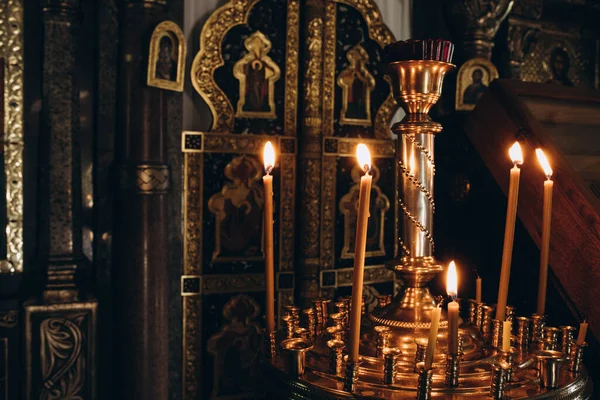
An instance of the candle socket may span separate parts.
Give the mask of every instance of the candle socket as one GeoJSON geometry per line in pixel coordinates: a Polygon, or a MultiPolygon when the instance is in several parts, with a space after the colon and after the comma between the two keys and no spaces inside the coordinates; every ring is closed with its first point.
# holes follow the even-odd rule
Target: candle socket
{"type": "Polygon", "coordinates": [[[495,319],[493,321],[493,328],[491,344],[493,348],[497,349],[501,348],[502,344],[503,332],[503,321],[502,321],[495,319]]]}
{"type": "Polygon", "coordinates": [[[306,326],[308,330],[310,339],[315,337],[317,325],[315,309],[311,307],[302,311],[303,315],[306,322],[306,326]]]}
{"type": "Polygon", "coordinates": [[[360,361],[358,362],[346,361],[346,367],[344,379],[344,390],[347,392],[354,393],[356,390],[358,382],[359,374],[360,361]]]}
{"type": "Polygon", "coordinates": [[[482,316],[481,331],[484,338],[486,340],[489,342],[492,338],[493,326],[493,316],[494,310],[491,306],[484,305],[482,308],[482,316]]]}
{"type": "Polygon", "coordinates": [[[288,315],[294,318],[295,319],[299,319],[300,315],[300,308],[294,305],[287,305],[285,306],[284,307],[284,316],[288,315]]]}
{"type": "Polygon", "coordinates": [[[574,339],[574,333],[577,329],[573,326],[560,326],[559,328],[561,331],[561,351],[569,356],[570,356],[573,343],[574,339]]]}
{"type": "Polygon", "coordinates": [[[312,301],[317,327],[317,328],[321,329],[324,324],[325,320],[323,314],[323,298],[319,298],[312,301]]]}
{"type": "Polygon", "coordinates": [[[309,330],[307,328],[299,327],[294,330],[294,337],[296,338],[300,338],[311,341],[311,338],[309,330]]]}
{"type": "Polygon", "coordinates": [[[531,318],[532,322],[531,339],[532,342],[540,342],[543,338],[545,322],[546,316],[544,315],[533,314],[531,318]]]}
{"type": "Polygon", "coordinates": [[[549,345],[550,348],[546,350],[558,350],[558,341],[559,335],[561,331],[559,328],[546,326],[545,328],[544,326],[544,340],[550,342],[549,345]]]}
{"type": "Polygon", "coordinates": [[[481,331],[483,323],[484,310],[483,307],[487,305],[483,303],[479,303],[477,306],[476,320],[475,324],[479,329],[481,331]]]}
{"type": "Polygon", "coordinates": [[[386,384],[394,384],[394,375],[396,371],[399,357],[403,352],[398,348],[390,348],[386,347],[383,351],[384,362],[383,383],[386,384]]]}
{"type": "Polygon", "coordinates": [[[416,347],[414,372],[418,372],[418,371],[417,367],[419,363],[423,363],[425,361],[427,345],[427,341],[415,340],[416,347]]]}
{"type": "Polygon", "coordinates": [[[389,338],[391,333],[391,328],[387,326],[376,326],[374,329],[377,335],[376,338],[376,355],[378,358],[382,358],[384,349],[388,347],[389,338]]]}
{"type": "Polygon", "coordinates": [[[345,343],[343,341],[334,339],[328,341],[327,344],[330,350],[329,353],[329,373],[337,376],[341,376],[343,368],[343,351],[345,347],[345,343]]]}
{"type": "Polygon", "coordinates": [[[545,338],[540,341],[535,343],[537,346],[536,350],[556,350],[555,347],[555,343],[552,339],[546,338],[545,338]]]}
{"type": "Polygon", "coordinates": [[[331,336],[332,340],[338,340],[344,342],[345,342],[345,329],[339,325],[335,325],[335,326],[328,327],[327,330],[328,334],[331,336]]]}
{"type": "Polygon", "coordinates": [[[293,315],[287,314],[282,317],[283,322],[285,323],[286,329],[286,335],[287,339],[290,339],[294,337],[294,332],[297,326],[298,322],[299,321],[292,316],[293,315]]]}
{"type": "Polygon", "coordinates": [[[492,365],[492,370],[490,392],[490,397],[491,397],[497,400],[504,399],[507,388],[508,379],[507,379],[509,367],[506,363],[502,362],[497,362],[492,365]]]}
{"type": "Polygon", "coordinates": [[[468,302],[468,309],[469,315],[468,322],[471,324],[476,325],[477,322],[478,304],[475,299],[469,299],[468,302]]]}
{"type": "Polygon", "coordinates": [[[515,307],[513,306],[508,305],[507,307],[506,305],[505,320],[510,322],[513,323],[516,316],[515,311],[515,307]]]}
{"type": "Polygon", "coordinates": [[[295,338],[291,339],[287,339],[281,342],[281,348],[287,357],[287,368],[288,372],[291,376],[296,378],[304,375],[306,362],[306,353],[313,347],[312,343],[308,340],[300,338],[295,338]]]}
{"type": "Polygon", "coordinates": [[[573,342],[571,347],[571,351],[569,355],[569,370],[578,376],[581,372],[583,363],[584,348],[587,347],[587,343],[579,344],[573,342]]]}
{"type": "Polygon", "coordinates": [[[501,351],[498,354],[498,360],[503,363],[507,364],[506,378],[506,382],[511,382],[513,379],[513,366],[516,349],[512,348],[507,352],[501,351]]]}
{"type": "Polygon", "coordinates": [[[559,376],[561,364],[566,360],[566,356],[563,352],[548,350],[537,350],[532,353],[537,362],[536,364],[540,380],[540,386],[549,389],[556,389],[559,385],[559,376]]]}
{"type": "Polygon", "coordinates": [[[516,317],[517,327],[517,344],[520,349],[526,349],[529,347],[530,339],[530,332],[531,320],[526,317],[516,317]]]}
{"type": "Polygon", "coordinates": [[[273,359],[276,355],[277,346],[276,345],[276,331],[272,331],[267,334],[265,338],[265,349],[266,357],[270,359],[273,359]]]}
{"type": "Polygon", "coordinates": [[[457,387],[459,383],[460,365],[460,355],[454,355],[448,354],[446,358],[445,379],[445,385],[449,387],[457,387]]]}
{"type": "Polygon", "coordinates": [[[330,314],[330,318],[333,322],[333,326],[338,326],[343,329],[346,329],[346,317],[344,313],[338,313],[340,312],[336,313],[330,314]]]}
{"type": "MultiPolygon", "coordinates": [[[[349,306],[345,303],[347,302],[339,301],[335,303],[338,312],[336,313],[342,316],[341,323],[341,325],[347,328],[349,319],[349,306]]],[[[332,317],[333,319],[333,315],[332,313],[332,317]]]]}
{"type": "Polygon", "coordinates": [[[431,400],[432,383],[433,373],[433,369],[425,370],[423,361],[417,365],[418,380],[417,391],[417,400],[431,400]]]}

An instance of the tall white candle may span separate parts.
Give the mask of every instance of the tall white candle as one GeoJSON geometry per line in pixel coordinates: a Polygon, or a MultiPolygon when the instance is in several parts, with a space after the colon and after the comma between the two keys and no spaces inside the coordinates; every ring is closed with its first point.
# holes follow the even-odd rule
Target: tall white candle
{"type": "Polygon", "coordinates": [[[273,147],[270,141],[264,145],[264,162],[266,174],[263,178],[264,190],[264,231],[265,265],[265,274],[266,296],[265,302],[266,316],[266,324],[267,332],[275,331],[275,313],[274,309],[275,305],[274,290],[274,255],[273,232],[273,178],[271,174],[275,161],[275,156],[273,147]]]}
{"type": "Polygon", "coordinates": [[[480,304],[482,301],[482,281],[481,277],[478,276],[476,280],[476,303],[480,304]]]}
{"type": "Polygon", "coordinates": [[[510,157],[514,165],[510,172],[510,181],[509,188],[504,241],[501,269],[500,282],[497,304],[496,315],[496,320],[504,321],[506,310],[509,285],[515,225],[517,212],[518,195],[520,176],[520,170],[518,166],[523,163],[523,158],[521,148],[518,142],[515,142],[509,151],[510,157]]]}
{"type": "Polygon", "coordinates": [[[365,171],[365,175],[361,177],[358,205],[358,211],[356,225],[355,247],[352,290],[352,301],[350,314],[349,361],[354,362],[359,362],[360,328],[362,309],[362,303],[364,267],[370,198],[372,181],[372,177],[369,173],[371,166],[371,158],[367,146],[361,143],[357,148],[357,156],[360,168],[365,171]]]}
{"type": "Polygon", "coordinates": [[[504,352],[508,352],[510,351],[512,326],[511,321],[503,321],[503,333],[501,350],[504,352]]]}
{"type": "Polygon", "coordinates": [[[459,317],[459,305],[456,301],[457,295],[457,276],[456,267],[454,261],[451,261],[448,268],[446,285],[448,295],[454,300],[448,304],[448,321],[449,326],[448,337],[449,344],[448,345],[448,353],[451,355],[458,355],[459,349],[459,343],[458,345],[459,337],[458,325],[459,317]]]}
{"type": "Polygon", "coordinates": [[[587,333],[588,325],[587,321],[583,320],[585,321],[580,324],[580,327],[577,340],[576,343],[578,345],[583,345],[585,341],[586,333],[587,333]]]}
{"type": "Polygon", "coordinates": [[[426,351],[425,362],[424,368],[427,370],[431,369],[436,346],[437,337],[439,328],[439,324],[441,313],[441,308],[437,307],[432,310],[432,319],[431,324],[426,351]]]}
{"type": "Polygon", "coordinates": [[[545,310],[547,287],[548,271],[549,251],[551,228],[552,200],[553,192],[553,185],[552,176],[553,172],[545,155],[541,149],[536,149],[536,154],[547,178],[544,183],[543,198],[543,207],[542,234],[540,250],[540,266],[537,305],[537,315],[545,315],[545,310]]]}

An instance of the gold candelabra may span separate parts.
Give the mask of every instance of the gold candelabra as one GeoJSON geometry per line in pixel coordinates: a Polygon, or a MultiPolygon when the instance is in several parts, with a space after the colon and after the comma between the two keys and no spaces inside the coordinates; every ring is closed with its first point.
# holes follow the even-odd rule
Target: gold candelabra
{"type": "Polygon", "coordinates": [[[380,399],[479,398],[531,398],[584,399],[591,398],[590,382],[581,363],[584,345],[573,343],[573,328],[547,329],[544,316],[516,317],[512,306],[506,313],[513,321],[512,347],[506,352],[498,349],[502,332],[497,322],[493,321],[494,307],[472,301],[460,308],[466,315],[459,327],[459,351],[453,354],[448,351],[448,323],[446,315],[442,315],[432,369],[425,368],[425,348],[433,311],[437,304],[426,284],[443,269],[434,256],[433,221],[434,136],[442,131],[441,125],[431,119],[428,113],[441,96],[443,80],[446,73],[454,69],[451,61],[453,46],[447,41],[428,40],[399,42],[386,49],[389,63],[388,74],[391,79],[394,96],[406,112],[405,118],[391,128],[398,136],[399,206],[405,217],[401,220],[399,244],[403,254],[387,265],[404,284],[392,301],[382,297],[373,312],[363,314],[360,339],[360,362],[348,362],[343,355],[347,349],[349,301],[346,297],[335,302],[316,300],[310,314],[314,316],[303,330],[299,328],[298,307],[287,307],[283,319],[285,326],[277,335],[271,334],[265,347],[267,357],[262,358],[261,366],[269,398],[319,399],[370,398],[380,399]],[[334,304],[337,310],[329,309],[334,304]]]}

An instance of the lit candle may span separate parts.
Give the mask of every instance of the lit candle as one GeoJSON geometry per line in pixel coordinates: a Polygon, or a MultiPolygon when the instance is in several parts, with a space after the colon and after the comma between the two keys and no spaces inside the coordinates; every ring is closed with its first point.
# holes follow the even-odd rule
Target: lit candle
{"type": "Polygon", "coordinates": [[[504,321],[505,317],[508,293],[510,277],[510,273],[514,235],[515,226],[517,211],[518,195],[520,176],[520,170],[518,166],[523,163],[523,158],[521,148],[518,142],[515,142],[508,152],[513,163],[513,167],[510,171],[510,181],[509,188],[504,241],[501,269],[500,282],[497,304],[496,315],[496,320],[504,321]]]}
{"type": "Polygon", "coordinates": [[[512,326],[511,321],[503,321],[503,332],[502,345],[501,350],[504,352],[508,352],[510,351],[511,339],[511,334],[512,326]]]}
{"type": "Polygon", "coordinates": [[[357,157],[360,168],[365,172],[360,181],[360,186],[356,224],[354,264],[352,279],[352,299],[350,315],[349,361],[354,362],[359,362],[360,327],[362,311],[364,264],[366,248],[367,228],[368,223],[370,198],[372,181],[372,177],[369,173],[371,168],[371,158],[370,153],[366,145],[361,143],[357,147],[357,157]]]}
{"type": "Polygon", "coordinates": [[[430,370],[432,366],[434,353],[435,353],[439,324],[441,313],[441,308],[435,307],[432,311],[432,317],[431,324],[427,346],[426,351],[425,360],[425,364],[424,366],[425,370],[430,370]]]}
{"type": "Polygon", "coordinates": [[[449,342],[448,353],[451,355],[458,355],[459,348],[458,343],[459,338],[458,331],[459,309],[459,305],[456,300],[457,296],[457,276],[456,267],[454,261],[451,261],[448,268],[447,275],[447,280],[446,284],[447,288],[447,294],[454,300],[448,304],[448,325],[449,329],[448,334],[449,342]]]}
{"type": "Polygon", "coordinates": [[[481,277],[478,276],[476,280],[476,303],[480,304],[482,301],[482,281],[481,277]]]}
{"type": "Polygon", "coordinates": [[[588,326],[588,325],[587,321],[583,320],[585,321],[580,324],[580,327],[577,340],[576,343],[578,345],[583,345],[585,341],[585,337],[587,332],[588,326]]]}
{"type": "Polygon", "coordinates": [[[547,178],[544,183],[543,206],[542,239],[541,244],[540,267],[537,306],[537,315],[545,315],[545,308],[547,288],[548,267],[551,224],[551,218],[553,186],[552,176],[553,172],[543,151],[538,148],[536,154],[539,162],[542,167],[547,178]]]}
{"type": "Polygon", "coordinates": [[[264,147],[264,163],[266,174],[263,178],[264,190],[264,237],[265,259],[265,273],[266,295],[266,301],[265,305],[266,311],[266,322],[267,332],[275,331],[275,314],[274,309],[275,305],[274,288],[274,256],[273,233],[273,178],[271,174],[275,161],[275,153],[272,145],[269,140],[264,147]]]}

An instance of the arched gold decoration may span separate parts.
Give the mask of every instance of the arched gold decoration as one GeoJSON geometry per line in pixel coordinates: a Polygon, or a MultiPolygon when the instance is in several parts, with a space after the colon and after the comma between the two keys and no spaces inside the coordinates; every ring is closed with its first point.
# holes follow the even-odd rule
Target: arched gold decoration
{"type": "Polygon", "coordinates": [[[342,89],[342,108],[340,114],[340,125],[352,125],[371,126],[371,92],[375,86],[375,80],[366,66],[369,60],[367,52],[358,44],[349,50],[346,56],[350,64],[338,75],[338,84],[342,89]]]}
{"type": "Polygon", "coordinates": [[[156,87],[164,89],[182,92],[184,84],[186,52],[186,44],[184,35],[181,29],[175,22],[169,21],[163,21],[157,25],[152,34],[150,41],[150,45],[148,61],[147,80],[148,86],[156,87]],[[166,57],[166,61],[162,59],[166,57]]]}
{"type": "Polygon", "coordinates": [[[272,45],[268,38],[261,31],[256,31],[243,42],[248,52],[234,65],[233,72],[233,76],[239,80],[239,98],[237,106],[236,117],[257,118],[263,118],[272,119],[276,118],[275,102],[274,95],[275,83],[280,79],[280,70],[277,65],[268,55],[272,45]]]}
{"type": "Polygon", "coordinates": [[[232,129],[234,124],[234,109],[226,95],[217,85],[214,80],[214,71],[224,64],[221,52],[221,43],[226,33],[235,26],[246,23],[250,10],[259,0],[232,0],[215,11],[205,23],[200,36],[200,50],[193,61],[191,69],[192,84],[210,108],[213,116],[212,131],[227,131],[232,129]]]}

